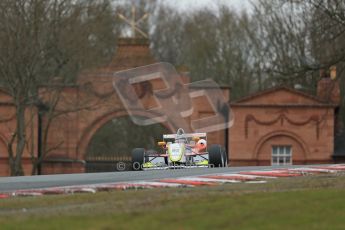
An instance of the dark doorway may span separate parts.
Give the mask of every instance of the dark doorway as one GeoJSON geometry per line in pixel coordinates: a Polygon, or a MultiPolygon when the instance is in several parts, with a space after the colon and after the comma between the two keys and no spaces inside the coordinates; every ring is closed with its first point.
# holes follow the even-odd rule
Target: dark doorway
{"type": "Polygon", "coordinates": [[[87,148],[86,161],[86,172],[105,172],[118,171],[131,170],[131,152],[133,148],[141,147],[147,149],[152,149],[157,147],[156,143],[161,139],[163,134],[169,132],[162,124],[156,124],[145,126],[140,126],[133,123],[129,116],[116,118],[108,122],[99,129],[92,138],[87,148]]]}

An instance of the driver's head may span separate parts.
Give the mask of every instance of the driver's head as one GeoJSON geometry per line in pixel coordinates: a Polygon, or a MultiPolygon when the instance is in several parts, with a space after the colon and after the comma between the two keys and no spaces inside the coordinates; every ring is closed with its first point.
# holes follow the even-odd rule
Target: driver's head
{"type": "Polygon", "coordinates": [[[206,149],[207,145],[207,143],[205,139],[201,139],[196,143],[196,147],[199,151],[204,150],[206,149]]]}

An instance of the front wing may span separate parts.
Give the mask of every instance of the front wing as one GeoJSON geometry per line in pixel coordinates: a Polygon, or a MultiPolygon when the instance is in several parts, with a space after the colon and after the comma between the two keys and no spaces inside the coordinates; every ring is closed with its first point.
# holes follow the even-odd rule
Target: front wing
{"type": "Polygon", "coordinates": [[[168,154],[155,154],[147,155],[145,156],[149,158],[149,161],[143,163],[143,170],[164,169],[169,169],[188,168],[209,167],[208,159],[208,152],[204,152],[202,153],[189,153],[185,154],[185,156],[193,158],[193,157],[200,156],[201,160],[197,161],[181,162],[171,162],[167,163],[168,154]],[[207,155],[207,157],[202,157],[206,155],[207,155]]]}

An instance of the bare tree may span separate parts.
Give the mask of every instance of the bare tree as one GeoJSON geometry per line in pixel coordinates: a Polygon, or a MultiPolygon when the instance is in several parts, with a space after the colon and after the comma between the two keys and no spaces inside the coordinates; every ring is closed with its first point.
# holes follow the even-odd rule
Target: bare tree
{"type": "Polygon", "coordinates": [[[25,114],[28,109],[40,103],[38,90],[40,84],[50,82],[59,77],[63,83],[72,83],[79,70],[93,67],[108,60],[114,51],[114,15],[109,1],[94,1],[88,0],[84,1],[52,0],[2,0],[0,4],[0,51],[0,85],[12,96],[16,111],[16,127],[8,144],[9,159],[11,171],[11,175],[23,175],[22,158],[28,135],[26,127],[30,121],[25,114]]]}
{"type": "Polygon", "coordinates": [[[152,50],[154,54],[157,58],[159,60],[168,62],[178,66],[183,64],[182,57],[182,48],[183,40],[184,26],[185,20],[180,13],[173,9],[169,7],[165,6],[159,6],[151,17],[151,31],[150,38],[152,46],[152,50]]]}
{"type": "MultiPolygon", "coordinates": [[[[255,46],[255,58],[260,71],[265,74],[264,78],[272,84],[287,84],[291,86],[299,84],[302,89],[312,93],[316,93],[316,84],[320,77],[318,72],[322,69],[328,69],[332,66],[336,66],[337,72],[337,77],[340,82],[341,94],[343,98],[345,94],[344,82],[345,56],[345,2],[341,0],[309,0],[305,1],[295,0],[282,0],[276,1],[262,0],[254,1],[254,12],[252,16],[253,20],[256,24],[256,30],[247,29],[248,35],[255,46]]],[[[343,122],[345,122],[344,100],[341,103],[340,112],[343,122]]]]}
{"type": "Polygon", "coordinates": [[[221,84],[232,86],[232,96],[236,98],[244,95],[256,88],[257,84],[254,78],[255,77],[254,70],[253,48],[250,43],[251,41],[246,33],[245,27],[252,29],[252,23],[249,16],[245,13],[237,13],[233,11],[228,7],[220,4],[217,11],[211,11],[205,8],[187,14],[162,5],[154,16],[155,23],[151,35],[153,46],[153,50],[158,59],[170,62],[178,66],[186,66],[193,80],[212,78],[221,84]]]}

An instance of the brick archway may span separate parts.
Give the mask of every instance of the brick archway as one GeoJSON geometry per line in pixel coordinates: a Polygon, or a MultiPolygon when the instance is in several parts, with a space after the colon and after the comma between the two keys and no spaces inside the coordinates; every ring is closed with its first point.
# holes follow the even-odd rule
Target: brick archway
{"type": "MultiPolygon", "coordinates": [[[[128,114],[126,110],[116,110],[118,111],[113,111],[103,115],[103,116],[95,118],[91,123],[83,132],[80,139],[79,140],[77,146],[77,153],[78,159],[84,159],[87,151],[88,146],[92,138],[99,129],[108,122],[112,120],[113,119],[121,117],[128,116],[128,114]]],[[[152,117],[156,117],[157,114],[153,114],[149,112],[145,111],[139,111],[134,115],[148,118],[152,117]]],[[[165,123],[158,122],[168,130],[171,131],[171,127],[175,127],[174,123],[169,124],[165,123]]]]}
{"type": "Polygon", "coordinates": [[[267,147],[269,147],[273,144],[279,144],[281,140],[283,145],[287,144],[291,144],[295,150],[293,153],[293,162],[297,162],[303,164],[306,162],[308,154],[309,156],[310,154],[306,144],[304,142],[298,135],[292,132],[281,130],[279,131],[275,131],[268,134],[262,137],[257,143],[255,147],[253,155],[253,159],[257,159],[258,164],[261,165],[260,161],[267,161],[268,154],[270,154],[271,153],[267,151],[267,147]]]}

